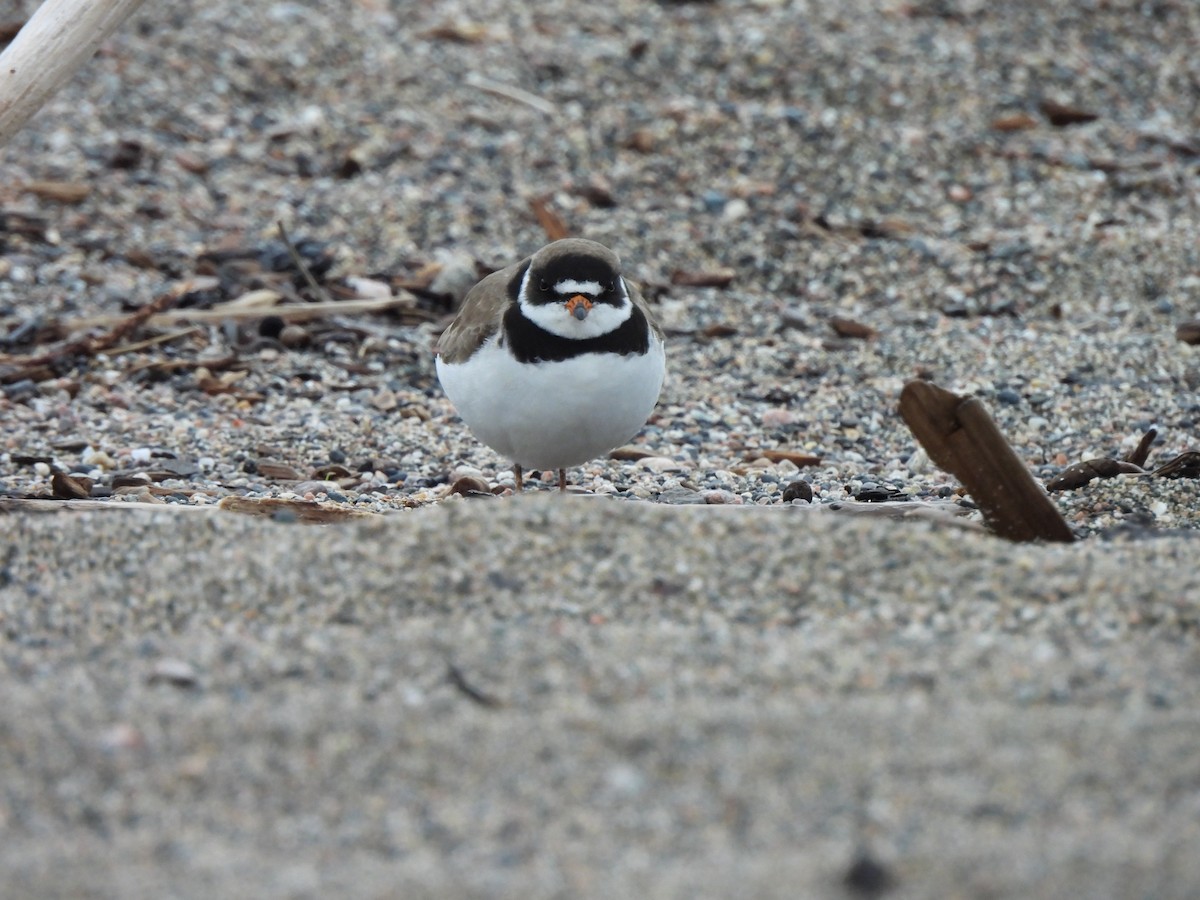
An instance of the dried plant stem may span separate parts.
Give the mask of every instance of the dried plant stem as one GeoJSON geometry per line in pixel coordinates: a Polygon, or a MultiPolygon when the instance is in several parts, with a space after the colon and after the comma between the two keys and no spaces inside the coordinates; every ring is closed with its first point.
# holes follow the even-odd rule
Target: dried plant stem
{"type": "Polygon", "coordinates": [[[307,283],[317,296],[321,302],[327,303],[331,300],[324,290],[315,279],[291,240],[282,220],[278,220],[277,225],[281,239],[285,245],[291,258],[301,273],[307,283]]]}

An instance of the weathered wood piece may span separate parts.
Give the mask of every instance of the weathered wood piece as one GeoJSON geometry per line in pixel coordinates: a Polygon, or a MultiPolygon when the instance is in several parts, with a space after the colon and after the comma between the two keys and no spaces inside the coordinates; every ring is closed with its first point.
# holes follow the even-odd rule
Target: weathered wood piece
{"type": "Polygon", "coordinates": [[[959,479],[982,511],[987,526],[999,536],[1015,541],[1036,541],[1073,542],[1074,534],[1054,504],[1015,453],[978,398],[963,397],[924,381],[910,381],[901,392],[900,414],[933,462],[959,479]]]}

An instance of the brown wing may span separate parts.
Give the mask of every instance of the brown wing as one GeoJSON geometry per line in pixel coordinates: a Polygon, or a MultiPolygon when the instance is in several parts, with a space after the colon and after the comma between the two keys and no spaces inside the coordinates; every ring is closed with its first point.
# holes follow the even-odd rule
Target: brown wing
{"type": "Polygon", "coordinates": [[[653,331],[660,341],[665,340],[665,335],[645,299],[642,295],[638,286],[627,278],[624,278],[625,284],[632,303],[642,311],[653,331]]]}
{"type": "Polygon", "coordinates": [[[445,363],[460,363],[470,358],[499,327],[505,311],[511,299],[508,292],[509,284],[521,269],[529,264],[527,259],[517,264],[491,274],[479,282],[468,292],[457,316],[439,338],[436,351],[445,363]]]}

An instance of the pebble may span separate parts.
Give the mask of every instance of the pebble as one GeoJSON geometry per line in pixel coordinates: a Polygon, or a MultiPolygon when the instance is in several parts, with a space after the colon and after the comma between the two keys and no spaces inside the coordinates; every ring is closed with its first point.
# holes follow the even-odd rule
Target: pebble
{"type": "Polygon", "coordinates": [[[813,499],[813,494],[812,487],[806,482],[797,480],[790,483],[784,488],[782,496],[783,502],[788,503],[799,500],[804,502],[811,503],[813,499]]]}
{"type": "Polygon", "coordinates": [[[649,456],[636,461],[636,465],[641,468],[658,473],[673,471],[682,471],[684,468],[683,464],[673,458],[658,456],[649,456]]]}
{"type": "Polygon", "coordinates": [[[181,688],[193,688],[198,686],[198,676],[194,667],[185,661],[171,658],[163,658],[154,664],[148,677],[148,682],[152,684],[162,683],[181,688]]]}
{"type": "Polygon", "coordinates": [[[107,452],[88,446],[83,451],[81,455],[81,463],[86,466],[108,470],[116,468],[118,464],[107,452]]]}

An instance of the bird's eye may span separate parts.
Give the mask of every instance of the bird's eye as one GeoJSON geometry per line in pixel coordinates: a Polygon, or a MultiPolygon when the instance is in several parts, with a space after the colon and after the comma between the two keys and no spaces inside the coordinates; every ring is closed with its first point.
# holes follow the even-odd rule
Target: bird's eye
{"type": "Polygon", "coordinates": [[[540,279],[539,284],[540,290],[543,292],[549,292],[550,287],[548,283],[545,279],[540,279]]]}
{"type": "Polygon", "coordinates": [[[610,282],[605,285],[605,293],[610,294],[614,293],[615,287],[615,282],[610,282]]]}

